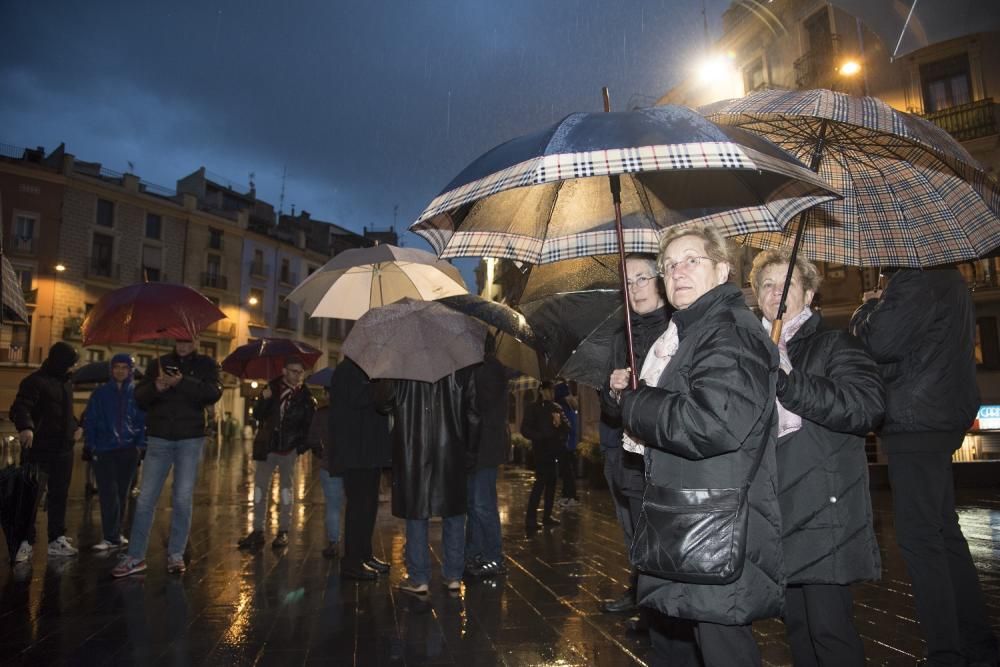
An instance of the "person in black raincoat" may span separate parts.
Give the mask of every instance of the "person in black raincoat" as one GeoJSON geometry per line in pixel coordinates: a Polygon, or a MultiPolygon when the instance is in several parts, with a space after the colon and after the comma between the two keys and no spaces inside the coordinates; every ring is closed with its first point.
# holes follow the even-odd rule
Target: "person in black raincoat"
{"type": "Polygon", "coordinates": [[[394,419],[391,435],[393,446],[392,489],[392,511],[394,516],[406,519],[406,540],[403,551],[408,574],[397,586],[403,591],[420,595],[427,594],[431,573],[431,564],[428,537],[428,519],[442,516],[442,572],[445,586],[452,592],[459,592],[464,569],[465,517],[467,509],[467,475],[474,470],[480,438],[480,414],[478,409],[475,367],[465,367],[433,383],[411,380],[392,380],[379,383],[377,403],[382,411],[390,411],[394,419]]]}
{"type": "Polygon", "coordinates": [[[976,379],[975,351],[976,315],[968,285],[954,266],[931,269],[901,269],[892,272],[884,290],[866,294],[866,301],[853,316],[850,327],[870,351],[879,366],[886,388],[886,415],[879,432],[882,447],[887,454],[897,541],[913,585],[917,616],[927,647],[927,665],[997,665],[998,657],[997,640],[990,625],[982,589],[955,510],[952,458],[977,414],[980,402],[976,379]]]}
{"type": "Polygon", "coordinates": [[[535,472],[535,479],[529,496],[526,517],[526,530],[529,535],[534,534],[538,529],[537,512],[540,502],[544,502],[543,507],[543,525],[550,526],[558,525],[560,521],[552,516],[557,478],[557,458],[564,450],[565,442],[570,430],[570,425],[563,410],[554,400],[554,384],[547,380],[540,384],[536,401],[526,406],[520,429],[521,434],[532,443],[532,453],[535,472]]]}
{"type": "MultiPolygon", "coordinates": [[[[879,580],[882,568],[873,525],[865,435],[880,422],[884,411],[884,390],[875,362],[861,344],[845,330],[824,330],[821,316],[809,307],[821,280],[815,265],[799,256],[788,292],[779,349],[781,364],[777,388],[779,407],[779,431],[777,458],[784,555],[788,584],[785,596],[785,623],[794,664],[836,667],[865,664],[863,643],[853,623],[851,582],[879,580]]],[[[769,332],[780,302],[791,253],[789,249],[761,252],[755,259],[749,278],[762,312],[764,330],[769,332]]]]}
{"type": "MultiPolygon", "coordinates": [[[[628,390],[628,371],[619,368],[611,376],[612,388],[620,393],[623,427],[633,444],[644,447],[648,494],[654,486],[676,489],[739,489],[750,479],[745,559],[737,580],[724,584],[687,583],[639,573],[638,601],[668,616],[695,621],[694,632],[705,666],[761,665],[761,656],[751,631],[751,622],[781,614],[785,579],[780,540],[781,530],[775,455],[777,413],[775,397],[779,355],[737,287],[727,283],[731,265],[724,240],[713,226],[695,225],[665,231],[658,260],[670,304],[677,309],[666,331],[654,344],[642,365],[640,388],[628,390]]],[[[669,645],[654,622],[650,629],[653,646],[659,659],[670,661],[669,645]]]]}

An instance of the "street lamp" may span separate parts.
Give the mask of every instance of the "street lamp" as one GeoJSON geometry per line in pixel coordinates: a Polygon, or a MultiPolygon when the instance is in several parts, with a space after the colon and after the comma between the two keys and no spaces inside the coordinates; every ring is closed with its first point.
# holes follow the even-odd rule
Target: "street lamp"
{"type": "Polygon", "coordinates": [[[851,77],[857,75],[861,70],[861,65],[856,60],[848,59],[842,63],[838,70],[841,75],[851,77]]]}

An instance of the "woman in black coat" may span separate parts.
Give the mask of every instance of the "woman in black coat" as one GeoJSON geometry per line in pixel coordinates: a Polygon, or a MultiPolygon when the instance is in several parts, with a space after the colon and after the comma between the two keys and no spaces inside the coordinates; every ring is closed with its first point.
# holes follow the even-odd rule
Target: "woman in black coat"
{"type": "MultiPolygon", "coordinates": [[[[784,557],[788,583],[785,598],[785,623],[795,665],[864,665],[863,644],[852,621],[852,601],[849,583],[880,579],[880,557],[874,531],[864,437],[883,418],[884,390],[875,362],[857,339],[842,330],[823,330],[821,316],[808,307],[821,281],[815,265],[800,257],[796,260],[779,347],[781,363],[777,388],[780,418],[777,457],[784,557]]],[[[790,259],[789,250],[760,252],[749,277],[762,311],[764,328],[769,331],[776,314],[790,259]]]]}
{"type": "MultiPolygon", "coordinates": [[[[648,482],[633,547],[643,544],[644,521],[650,535],[658,533],[668,525],[677,526],[669,515],[674,506],[658,505],[654,497],[665,495],[702,497],[691,509],[704,515],[718,511],[711,499],[749,484],[745,556],[734,579],[725,583],[693,582],[684,576],[660,577],[640,569],[637,601],[668,616],[695,621],[695,635],[705,666],[761,665],[761,657],[750,628],[751,621],[780,615],[785,581],[782,562],[775,457],[777,353],[737,287],[727,283],[731,265],[724,240],[715,228],[701,225],[669,230],[662,237],[659,261],[669,303],[677,309],[666,332],[655,342],[642,365],[640,389],[627,391],[628,372],[622,368],[612,372],[611,388],[621,392],[622,422],[628,437],[644,445],[648,482]]],[[[671,544],[654,545],[655,539],[647,541],[653,554],[667,553],[677,544],[700,544],[715,550],[720,535],[700,535],[696,531],[664,538],[671,544]]],[[[669,660],[670,643],[654,622],[650,638],[659,656],[669,660]]],[[[688,554],[690,562],[703,565],[698,549],[688,554]]]]}

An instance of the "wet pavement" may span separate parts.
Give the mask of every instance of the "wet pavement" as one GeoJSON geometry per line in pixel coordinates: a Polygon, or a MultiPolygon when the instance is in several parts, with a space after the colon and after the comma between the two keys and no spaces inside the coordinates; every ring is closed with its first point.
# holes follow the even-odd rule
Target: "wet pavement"
{"type": "MultiPolygon", "coordinates": [[[[467,580],[460,594],[449,594],[441,584],[438,561],[439,523],[431,523],[435,568],[430,595],[422,600],[391,587],[402,577],[403,523],[390,516],[388,503],[381,503],[374,554],[393,563],[392,574],[373,584],[340,581],[337,562],[324,559],[323,499],[313,459],[301,458],[290,546],[276,551],[267,546],[255,555],[237,551],[234,543],[250,529],[251,471],[248,442],[208,446],[196,495],[187,574],[178,576],[165,573],[169,494],[165,489],[154,529],[145,574],[114,581],[109,574],[115,558],[98,556],[88,548],[101,538],[97,500],[84,496],[82,463],[75,469],[68,516],[69,534],[82,548],[78,559],[49,558],[37,547],[31,569],[11,571],[5,555],[0,562],[0,663],[43,665],[463,665],[631,665],[649,662],[648,639],[627,630],[625,617],[600,614],[598,601],[620,594],[629,575],[624,548],[606,490],[581,488],[581,507],[561,512],[562,525],[525,538],[523,512],[531,477],[526,469],[507,467],[498,486],[509,574],[491,581],[467,580]]],[[[855,616],[870,664],[913,665],[922,653],[909,584],[894,540],[888,492],[875,492],[875,514],[885,570],[881,583],[855,585],[855,616]]],[[[981,576],[994,627],[1000,627],[1000,489],[959,492],[961,521],[981,576]]],[[[779,620],[754,624],[766,665],[792,664],[779,620]]]]}

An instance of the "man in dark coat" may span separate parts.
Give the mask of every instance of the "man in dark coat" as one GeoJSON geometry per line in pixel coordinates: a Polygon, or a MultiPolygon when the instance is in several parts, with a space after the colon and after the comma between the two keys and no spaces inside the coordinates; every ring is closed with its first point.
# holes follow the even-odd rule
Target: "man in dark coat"
{"type": "Polygon", "coordinates": [[[375,580],[378,574],[389,572],[389,564],[375,557],[372,552],[372,536],[377,515],[379,481],[382,468],[389,466],[391,461],[391,449],[388,416],[376,410],[374,385],[360,367],[350,358],[344,358],[334,369],[330,383],[329,437],[324,445],[329,475],[342,477],[346,503],[344,529],[344,553],[339,567],[342,578],[364,581],[375,580]]]}
{"type": "MultiPolygon", "coordinates": [[[[820,314],[809,307],[822,279],[815,265],[799,256],[787,294],[784,324],[778,345],[781,362],[777,387],[780,419],[777,458],[784,555],[787,578],[784,619],[794,664],[836,667],[865,664],[863,642],[853,622],[851,583],[880,579],[881,561],[873,525],[865,435],[881,421],[884,409],[884,390],[875,362],[860,342],[845,330],[824,330],[820,314]]],[[[780,304],[791,254],[789,249],[762,251],[756,257],[749,277],[763,315],[763,330],[770,332],[780,304]]]]}
{"type": "Polygon", "coordinates": [[[507,419],[507,383],[514,373],[502,365],[493,354],[489,354],[481,365],[475,368],[475,378],[477,405],[481,420],[475,468],[468,476],[468,513],[465,552],[467,571],[474,576],[485,577],[506,573],[506,568],[502,551],[501,529],[496,490],[498,467],[508,460],[510,441],[507,419]]]}
{"type": "Polygon", "coordinates": [[[951,458],[977,414],[979,403],[975,365],[975,309],[966,283],[957,268],[942,268],[930,270],[900,269],[891,274],[885,290],[866,294],[866,301],[854,315],[850,327],[871,352],[879,366],[887,391],[886,415],[879,433],[888,461],[897,539],[913,585],[917,614],[927,646],[928,665],[998,664],[997,640],[992,631],[977,574],[955,511],[951,458]]]}
{"type": "Polygon", "coordinates": [[[112,576],[123,577],[146,570],[145,558],[158,499],[169,474],[173,470],[170,534],[168,544],[167,571],[180,575],[186,568],[184,556],[191,526],[194,489],[206,437],[206,410],[220,399],[222,391],[219,366],[213,358],[196,352],[196,340],[176,339],[174,350],[149,364],[146,374],[136,387],[135,398],[140,408],[146,411],[147,446],[140,491],[133,520],[128,554],[112,570],[112,576]]]}
{"type": "Polygon", "coordinates": [[[539,385],[537,401],[526,406],[520,429],[521,434],[532,443],[532,453],[535,471],[535,478],[529,497],[526,516],[526,531],[530,535],[538,531],[537,511],[544,492],[543,525],[554,526],[560,523],[552,514],[557,478],[557,458],[564,449],[565,442],[570,430],[570,426],[563,410],[554,400],[554,387],[552,382],[544,381],[539,385]]]}
{"type": "Polygon", "coordinates": [[[474,367],[465,367],[433,383],[410,380],[395,380],[382,383],[380,404],[392,410],[394,420],[393,428],[392,509],[394,516],[406,519],[406,541],[404,547],[407,575],[398,585],[399,590],[420,595],[427,594],[431,571],[428,535],[428,519],[442,516],[442,572],[445,586],[452,592],[459,592],[464,568],[465,516],[467,509],[467,475],[475,468],[481,425],[474,367]]]}
{"type": "MultiPolygon", "coordinates": [[[[18,432],[18,438],[25,451],[25,462],[36,464],[47,477],[48,519],[48,554],[54,556],[73,556],[79,552],[65,535],[65,520],[67,499],[73,465],[72,449],[75,441],[81,434],[78,423],[73,413],[73,394],[70,380],[71,370],[78,360],[78,353],[69,345],[60,341],[51,346],[47,357],[39,369],[23,379],[10,409],[10,417],[18,432]]],[[[30,561],[35,538],[35,529],[33,521],[27,539],[20,546],[15,556],[15,563],[30,561]]]]}
{"type": "Polygon", "coordinates": [[[264,525],[268,512],[271,482],[275,468],[279,470],[279,495],[280,505],[278,531],[271,547],[278,548],[287,546],[295,491],[295,468],[297,457],[309,448],[307,437],[317,403],[303,382],[306,370],[302,359],[295,354],[285,358],[281,377],[271,381],[254,404],[253,415],[260,425],[254,441],[252,456],[255,462],[252,531],[238,542],[239,549],[256,549],[265,542],[264,525]]]}
{"type": "MultiPolygon", "coordinates": [[[[642,456],[623,449],[620,428],[620,404],[611,397],[610,385],[606,383],[600,390],[602,421],[609,437],[601,438],[604,456],[604,471],[615,507],[616,515],[624,533],[626,549],[631,545],[635,523],[639,516],[644,484],[644,473],[642,456]],[[617,439],[609,433],[616,425],[618,429],[617,439]]],[[[629,300],[635,362],[640,368],[652,344],[667,329],[669,317],[654,255],[634,254],[626,257],[626,272],[629,288],[629,300]]],[[[620,598],[602,601],[601,610],[608,613],[630,613],[636,610],[635,585],[639,573],[633,569],[628,587],[620,598]]],[[[613,341],[607,364],[606,377],[615,369],[627,367],[627,351],[624,325],[613,341]]]]}

